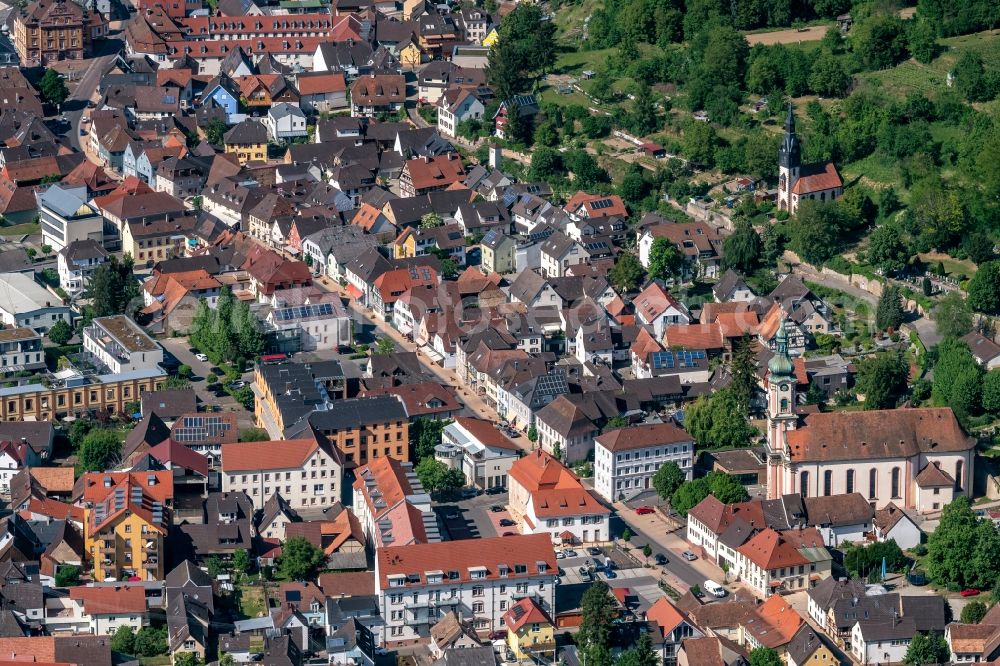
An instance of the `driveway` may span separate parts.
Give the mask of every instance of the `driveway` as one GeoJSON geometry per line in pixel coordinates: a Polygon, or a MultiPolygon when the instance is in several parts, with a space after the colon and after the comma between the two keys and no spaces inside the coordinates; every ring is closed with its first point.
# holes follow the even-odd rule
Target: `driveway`
{"type": "Polygon", "coordinates": [[[444,502],[436,505],[434,509],[438,514],[450,540],[459,540],[475,538],[487,538],[497,536],[506,531],[518,532],[517,527],[500,528],[498,523],[501,517],[511,518],[506,510],[500,513],[494,513],[489,510],[491,506],[505,507],[507,502],[507,494],[489,495],[484,493],[473,498],[444,502]]]}
{"type": "MultiPolygon", "coordinates": [[[[209,362],[203,362],[198,360],[191,349],[187,337],[173,338],[168,337],[160,341],[166,351],[176,357],[181,364],[188,365],[192,370],[191,384],[201,402],[207,405],[216,405],[224,411],[238,412],[238,425],[240,429],[254,427],[253,414],[242,407],[228,393],[218,397],[214,392],[208,390],[205,377],[213,371],[214,366],[209,362]]],[[[241,378],[252,386],[253,378],[253,371],[243,373],[241,378]]]]}

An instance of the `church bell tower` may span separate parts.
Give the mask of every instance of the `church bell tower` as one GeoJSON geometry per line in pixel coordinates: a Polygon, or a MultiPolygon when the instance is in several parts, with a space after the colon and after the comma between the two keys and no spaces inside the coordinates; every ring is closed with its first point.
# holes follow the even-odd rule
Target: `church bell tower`
{"type": "Polygon", "coordinates": [[[767,407],[767,475],[768,499],[774,499],[796,490],[786,487],[785,476],[785,467],[789,461],[789,454],[785,434],[795,428],[797,418],[795,412],[795,390],[796,382],[793,363],[788,355],[788,339],[783,319],[775,336],[776,352],[768,364],[767,407]]]}
{"type": "Polygon", "coordinates": [[[784,136],[778,152],[779,180],[778,191],[778,209],[791,212],[791,192],[799,177],[801,164],[801,151],[795,130],[795,120],[792,106],[789,102],[786,116],[784,136]]]}

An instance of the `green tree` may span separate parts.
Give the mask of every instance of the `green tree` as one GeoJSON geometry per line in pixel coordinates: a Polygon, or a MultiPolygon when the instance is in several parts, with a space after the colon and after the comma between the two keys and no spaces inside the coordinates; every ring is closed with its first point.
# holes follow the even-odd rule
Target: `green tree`
{"type": "Polygon", "coordinates": [[[884,15],[874,14],[869,18],[854,25],[851,31],[850,40],[853,52],[859,57],[866,70],[879,70],[891,67],[900,62],[906,55],[905,31],[901,19],[894,15],[884,15]]]}
{"type": "Polygon", "coordinates": [[[84,437],[78,452],[79,465],[85,471],[98,472],[108,470],[120,460],[122,452],[122,444],[117,433],[109,430],[97,429],[89,433],[84,437]]]}
{"type": "Polygon", "coordinates": [[[44,100],[50,104],[57,106],[63,104],[69,96],[69,91],[62,76],[55,70],[50,68],[46,70],[39,83],[39,89],[44,100]]]}
{"type": "Polygon", "coordinates": [[[728,504],[746,501],[750,498],[746,489],[734,476],[718,471],[712,471],[706,477],[708,481],[710,493],[722,502],[728,504]]]}
{"type": "Polygon", "coordinates": [[[443,429],[450,421],[420,417],[411,424],[409,431],[411,444],[418,461],[434,457],[434,448],[441,443],[443,429]]]}
{"type": "Polygon", "coordinates": [[[434,212],[427,212],[421,218],[420,223],[420,227],[426,229],[443,226],[444,222],[441,216],[434,212]]]}
{"type": "Polygon", "coordinates": [[[699,166],[710,167],[714,165],[714,157],[716,149],[720,144],[719,139],[714,129],[709,123],[691,120],[684,128],[682,140],[682,150],[690,161],[699,166]]]}
{"type": "Polygon", "coordinates": [[[892,572],[904,571],[910,562],[893,539],[883,542],[876,542],[866,547],[857,546],[853,544],[846,548],[844,555],[844,566],[851,575],[860,578],[866,578],[874,572],[880,573],[884,560],[887,571],[892,572]]]}
{"type": "Polygon", "coordinates": [[[747,410],[741,407],[740,398],[728,387],[707,396],[700,397],[687,409],[685,417],[685,427],[700,448],[706,449],[715,448],[735,448],[748,446],[755,432],[747,420],[747,410]]]}
{"type": "Polygon", "coordinates": [[[905,313],[902,300],[902,295],[897,286],[886,286],[877,303],[875,317],[875,324],[878,329],[884,331],[890,329],[897,330],[905,319],[905,313]]]}
{"type": "Polygon", "coordinates": [[[528,429],[527,433],[527,437],[530,442],[535,443],[538,439],[538,435],[536,427],[532,424],[528,429]]]}
{"type": "Polygon", "coordinates": [[[835,202],[821,202],[813,200],[805,200],[799,204],[794,223],[790,224],[791,247],[803,260],[816,265],[821,264],[835,255],[843,245],[843,235],[848,225],[843,209],[835,202]]]}
{"type": "Polygon", "coordinates": [[[141,628],[135,637],[135,652],[137,656],[152,657],[166,654],[168,650],[165,627],[155,628],[151,626],[141,628]]]}
{"type": "Polygon", "coordinates": [[[72,327],[63,319],[59,319],[48,331],[48,337],[55,345],[64,345],[68,343],[74,334],[72,327]]]}
{"type": "Polygon", "coordinates": [[[233,571],[241,575],[245,575],[250,572],[252,565],[252,561],[249,554],[246,549],[236,549],[233,555],[232,565],[233,571]]]}
{"type": "Polygon", "coordinates": [[[748,219],[742,219],[736,223],[734,233],[724,240],[723,268],[731,268],[743,274],[749,274],[754,271],[761,257],[762,245],[760,237],[748,219]]]}
{"type": "Polygon", "coordinates": [[[967,49],[960,54],[953,70],[955,87],[961,95],[971,102],[981,102],[990,100],[996,92],[987,80],[987,75],[982,56],[978,53],[967,49]]]}
{"type": "Polygon", "coordinates": [[[612,284],[616,290],[622,293],[634,291],[638,288],[645,274],[641,264],[634,254],[623,252],[618,255],[617,260],[608,275],[612,284]]]}
{"type": "Polygon", "coordinates": [[[643,551],[643,556],[647,559],[652,555],[653,551],[652,546],[648,543],[643,546],[642,553],[643,551]]]}
{"type": "Polygon", "coordinates": [[[900,231],[895,224],[885,224],[878,227],[870,234],[867,253],[868,261],[875,266],[884,274],[892,274],[902,270],[905,266],[908,258],[907,248],[903,242],[900,231]]]}
{"type": "Polygon", "coordinates": [[[302,537],[293,537],[286,540],[282,548],[282,553],[278,560],[277,567],[279,574],[287,580],[300,581],[310,578],[321,567],[325,560],[324,552],[302,537]]]}
{"type": "Polygon", "coordinates": [[[965,624],[978,624],[986,614],[988,609],[984,602],[976,600],[968,603],[962,610],[960,617],[961,622],[965,624]]]}
{"type": "Polygon", "coordinates": [[[741,412],[749,412],[753,398],[759,387],[757,375],[757,365],[754,342],[746,332],[741,339],[735,343],[730,368],[730,372],[733,379],[729,388],[741,412]]]}
{"type": "Polygon", "coordinates": [[[1000,368],[994,368],[985,374],[982,381],[982,405],[983,409],[992,414],[1000,413],[1000,368]]]}
{"type": "Polygon", "coordinates": [[[652,485],[660,497],[665,499],[670,498],[677,489],[686,479],[686,475],[675,462],[667,462],[660,466],[652,478],[652,485]]]}
{"type": "Polygon", "coordinates": [[[602,581],[597,581],[587,589],[581,600],[581,623],[576,638],[576,643],[586,656],[588,664],[595,663],[601,666],[610,666],[611,659],[609,650],[613,623],[617,615],[611,600],[607,584],[602,581]]]}
{"type": "Polygon", "coordinates": [[[177,375],[182,378],[189,380],[193,373],[192,369],[189,365],[183,364],[177,368],[177,375]]]}
{"type": "Polygon", "coordinates": [[[70,587],[79,585],[80,581],[80,567],[75,565],[68,565],[64,564],[59,566],[55,575],[55,581],[56,587],[70,587]]]}
{"type": "Polygon", "coordinates": [[[1000,537],[990,521],[977,518],[973,512],[969,499],[964,495],[959,495],[943,509],[938,527],[928,536],[925,566],[928,575],[935,584],[957,590],[971,587],[988,588],[1000,577],[1000,565],[997,561],[996,552],[990,553],[989,548],[1000,547],[1000,537]]]}
{"type": "Polygon", "coordinates": [[[945,338],[952,337],[961,337],[972,331],[974,326],[974,316],[971,308],[966,299],[962,297],[960,293],[953,291],[944,295],[934,306],[932,313],[932,317],[936,323],[937,332],[945,338]]]}
{"type": "Polygon", "coordinates": [[[641,136],[654,132],[660,128],[660,121],[650,87],[643,84],[638,84],[633,97],[632,109],[626,119],[629,129],[635,134],[641,136]]]}
{"type": "Polygon", "coordinates": [[[857,392],[865,396],[865,408],[871,410],[894,408],[907,390],[909,371],[905,358],[900,353],[884,352],[863,360],[859,364],[856,385],[857,392]]]}
{"type": "Polygon", "coordinates": [[[904,658],[904,664],[910,665],[937,664],[948,663],[950,658],[950,649],[943,635],[937,632],[924,633],[918,631],[912,639],[904,658]]]}
{"type": "Polygon", "coordinates": [[[680,485],[670,498],[670,503],[673,509],[682,515],[686,516],[688,511],[699,503],[710,494],[710,488],[708,480],[703,477],[686,482],[680,485]]]}
{"type": "Polygon", "coordinates": [[[924,64],[928,64],[934,59],[937,54],[938,50],[936,39],[936,32],[933,26],[926,20],[919,18],[910,26],[908,38],[908,47],[910,52],[917,61],[924,64]]]}
{"type": "Polygon", "coordinates": [[[174,654],[173,659],[173,666],[200,666],[202,663],[197,653],[193,652],[179,652],[174,654]]]}
{"type": "Polygon", "coordinates": [[[456,490],[465,485],[465,478],[461,470],[450,468],[444,463],[433,457],[425,457],[419,461],[414,470],[423,487],[429,492],[434,493],[442,491],[456,490]]]}
{"type": "Polygon", "coordinates": [[[270,436],[266,431],[258,428],[247,428],[240,430],[238,441],[243,442],[270,441],[270,436]]]}
{"type": "Polygon", "coordinates": [[[772,648],[761,647],[751,650],[749,657],[749,662],[750,666],[781,666],[783,663],[778,652],[772,648]]]}
{"type": "Polygon", "coordinates": [[[935,406],[950,406],[958,418],[964,422],[974,412],[978,411],[981,405],[982,370],[966,343],[949,337],[935,347],[936,361],[933,368],[932,401],[935,406]]]}
{"type": "MultiPolygon", "coordinates": [[[[652,641],[648,632],[643,632],[634,646],[620,654],[615,662],[616,666],[659,666],[661,660],[653,649],[652,641]]],[[[652,550],[647,543],[647,547],[651,554],[652,550]]]]}
{"type": "Polygon", "coordinates": [[[132,628],[126,624],[117,628],[112,638],[111,649],[115,652],[128,655],[134,655],[136,646],[136,636],[132,628]]]}
{"type": "Polygon", "coordinates": [[[221,146],[224,142],[224,136],[228,129],[227,124],[222,120],[217,118],[211,120],[202,128],[205,133],[207,141],[212,145],[221,146]]]}
{"type": "Polygon", "coordinates": [[[648,257],[649,269],[649,276],[653,279],[668,280],[674,277],[680,272],[683,260],[682,256],[674,244],[667,238],[659,237],[654,240],[651,246],[648,257]]]}
{"type": "Polygon", "coordinates": [[[206,567],[208,575],[214,578],[216,578],[223,573],[223,568],[221,559],[217,555],[213,555],[206,559],[206,567]]]}
{"type": "Polygon", "coordinates": [[[843,97],[847,91],[851,80],[841,59],[829,53],[821,53],[813,63],[809,77],[809,86],[819,95],[834,97],[843,97]]]}
{"type": "Polygon", "coordinates": [[[968,294],[969,305],[976,311],[992,315],[1000,313],[1000,261],[990,261],[979,266],[978,270],[969,283],[968,294]]]}
{"type": "Polygon", "coordinates": [[[371,349],[371,352],[376,355],[389,355],[396,352],[396,347],[394,341],[387,336],[378,339],[374,348],[371,349]]]}
{"type": "Polygon", "coordinates": [[[624,542],[629,543],[632,537],[632,533],[630,529],[626,526],[623,530],[621,537],[624,542]]]}
{"type": "Polygon", "coordinates": [[[92,316],[97,317],[125,314],[131,315],[142,303],[139,284],[134,275],[134,264],[131,255],[126,254],[121,260],[114,254],[95,270],[84,296],[92,301],[92,316]]]}

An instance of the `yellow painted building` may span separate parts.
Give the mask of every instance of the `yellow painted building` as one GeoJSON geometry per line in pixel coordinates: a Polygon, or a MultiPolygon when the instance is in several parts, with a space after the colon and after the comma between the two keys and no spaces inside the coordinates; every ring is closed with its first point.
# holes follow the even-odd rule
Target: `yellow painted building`
{"type": "Polygon", "coordinates": [[[400,63],[404,66],[413,68],[421,65],[423,60],[423,54],[419,46],[412,41],[408,41],[399,51],[399,57],[400,63]]]}
{"type": "Polygon", "coordinates": [[[92,576],[95,581],[136,579],[144,581],[163,580],[165,575],[164,558],[164,542],[168,532],[173,498],[173,473],[168,470],[139,472],[94,472],[85,474],[83,479],[84,535],[86,554],[93,567],[92,576]]]}
{"type": "Polygon", "coordinates": [[[524,597],[510,608],[504,616],[504,623],[508,630],[507,639],[508,647],[517,660],[534,660],[539,657],[546,661],[554,661],[556,654],[556,645],[554,637],[554,627],[550,618],[531,597],[524,597]]]}
{"type": "Polygon", "coordinates": [[[167,379],[166,373],[158,369],[115,375],[89,376],[66,371],[52,380],[46,379],[41,383],[0,389],[0,421],[37,421],[60,420],[68,416],[80,417],[94,414],[103,409],[112,415],[121,413],[128,403],[139,400],[142,392],[160,390],[167,379]]]}
{"type": "Polygon", "coordinates": [[[263,161],[267,159],[268,134],[265,125],[255,120],[248,119],[239,123],[224,134],[225,153],[236,155],[241,165],[251,161],[263,161]]]}

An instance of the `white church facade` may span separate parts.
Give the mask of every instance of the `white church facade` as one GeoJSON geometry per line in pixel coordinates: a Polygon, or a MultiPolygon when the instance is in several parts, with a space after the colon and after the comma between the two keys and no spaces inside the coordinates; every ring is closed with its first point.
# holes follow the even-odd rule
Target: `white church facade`
{"type": "Polygon", "coordinates": [[[890,504],[923,512],[939,510],[958,494],[971,495],[976,440],[964,431],[950,408],[923,408],[807,414],[801,421],[796,411],[794,368],[787,354],[787,337],[782,326],[777,335],[777,352],[768,365],[767,441],[768,445],[767,488],[769,500],[793,493],[808,497],[860,492],[878,510],[890,504]]]}
{"type": "Polygon", "coordinates": [[[843,196],[843,182],[833,162],[801,165],[801,148],[795,132],[795,120],[791,104],[789,104],[783,140],[779,148],[779,156],[778,209],[795,214],[801,201],[806,200],[833,201],[843,196]]]}

